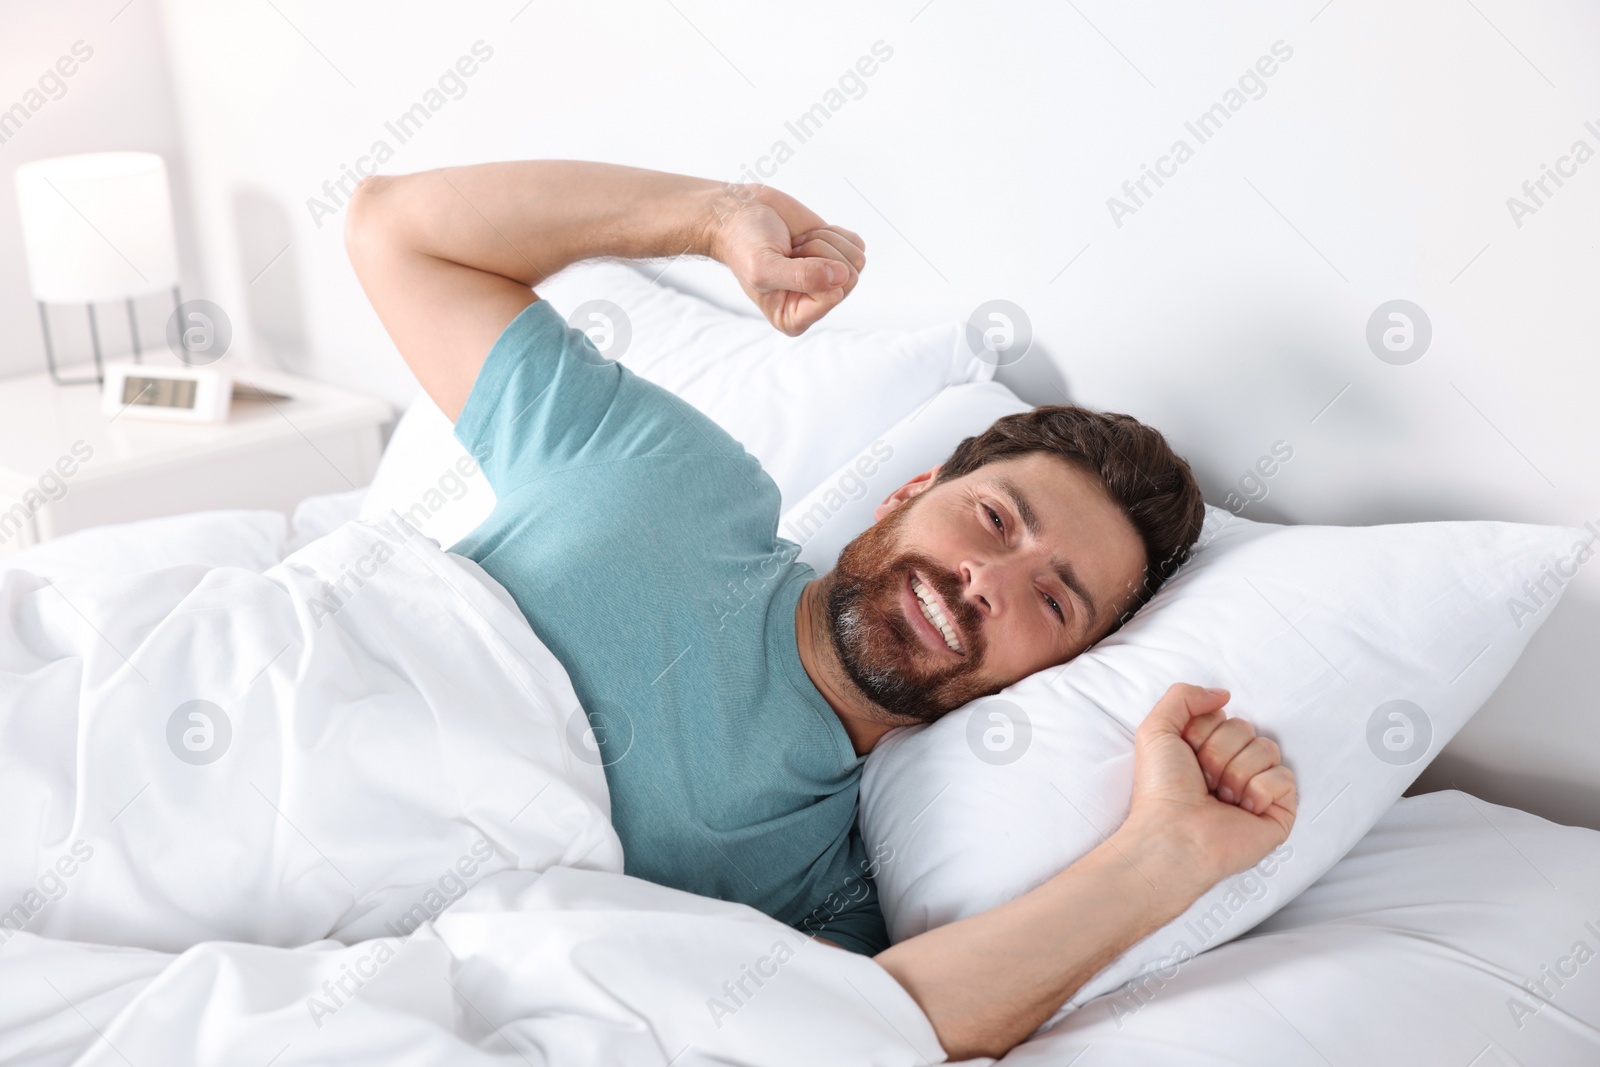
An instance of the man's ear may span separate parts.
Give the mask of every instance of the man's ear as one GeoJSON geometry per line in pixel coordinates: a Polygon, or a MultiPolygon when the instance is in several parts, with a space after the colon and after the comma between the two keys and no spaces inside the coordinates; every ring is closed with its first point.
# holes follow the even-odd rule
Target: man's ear
{"type": "Polygon", "coordinates": [[[942,463],[916,476],[895,490],[876,507],[874,513],[874,522],[880,521],[902,504],[931,487],[942,469],[942,463]]]}

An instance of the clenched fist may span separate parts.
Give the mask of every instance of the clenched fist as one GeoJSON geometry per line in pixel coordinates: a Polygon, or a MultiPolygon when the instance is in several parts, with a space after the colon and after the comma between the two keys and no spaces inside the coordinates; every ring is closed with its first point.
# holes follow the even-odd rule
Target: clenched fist
{"type": "Polygon", "coordinates": [[[1179,683],[1171,686],[1140,726],[1135,737],[1135,783],[1131,810],[1125,828],[1130,832],[1153,835],[1175,849],[1188,850],[1200,893],[1222,879],[1255,863],[1286,839],[1295,820],[1297,797],[1293,772],[1282,764],[1278,746],[1242,719],[1229,717],[1223,709],[1230,695],[1226,691],[1179,683]]]}
{"type": "Polygon", "coordinates": [[[865,264],[864,242],[860,235],[830,224],[790,196],[764,185],[727,186],[714,207],[707,243],[712,256],[729,267],[748,296],[777,329],[789,336],[798,336],[835,307],[855,288],[865,264]]]}

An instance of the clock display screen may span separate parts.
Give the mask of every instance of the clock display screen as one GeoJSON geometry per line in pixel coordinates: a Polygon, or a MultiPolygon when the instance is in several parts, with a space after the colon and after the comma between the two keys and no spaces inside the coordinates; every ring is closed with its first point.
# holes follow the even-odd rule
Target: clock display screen
{"type": "Polygon", "coordinates": [[[194,380],[131,376],[125,379],[122,403],[130,405],[140,405],[170,408],[193,409],[196,403],[198,383],[194,380]]]}

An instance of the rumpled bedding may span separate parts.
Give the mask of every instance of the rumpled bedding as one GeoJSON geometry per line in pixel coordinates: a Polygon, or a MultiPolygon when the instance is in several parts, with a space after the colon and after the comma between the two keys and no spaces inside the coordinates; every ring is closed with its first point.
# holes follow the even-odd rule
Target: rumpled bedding
{"type": "Polygon", "coordinates": [[[923,1063],[943,1058],[928,1022],[896,982],[869,960],[817,944],[753,910],[624,877],[601,765],[566,673],[495,582],[394,519],[345,523],[267,569],[185,562],[137,572],[75,573],[21,562],[0,572],[0,835],[0,1063],[697,1063],[923,1063]]]}
{"type": "MultiPolygon", "coordinates": [[[[899,985],[871,960],[817,944],[753,910],[624,877],[602,774],[565,673],[491,578],[395,522],[349,523],[355,496],[309,500],[291,525],[273,512],[204,513],[81,532],[0,564],[0,1014],[0,1063],[25,1065],[366,1064],[936,1064],[944,1058],[930,1024],[899,985]]],[[[1010,1052],[1004,1065],[1417,1065],[1600,1064],[1600,835],[1450,791],[1402,799],[1329,874],[1250,935],[1100,997],[1010,1052]]]]}

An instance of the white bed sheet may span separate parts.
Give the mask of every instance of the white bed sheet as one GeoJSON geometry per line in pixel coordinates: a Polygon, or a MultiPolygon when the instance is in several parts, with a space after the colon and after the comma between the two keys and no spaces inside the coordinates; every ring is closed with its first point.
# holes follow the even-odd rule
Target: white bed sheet
{"type": "Polygon", "coordinates": [[[1563,826],[1453,790],[1401,799],[1347,856],[1307,891],[1247,936],[1094,1001],[1004,1058],[1010,1067],[1080,1067],[1193,1065],[1463,1067],[1592,1067],[1600,1062],[1600,832],[1563,826]],[[1528,984],[1541,982],[1549,995],[1529,991],[1528,984]]]}

